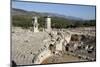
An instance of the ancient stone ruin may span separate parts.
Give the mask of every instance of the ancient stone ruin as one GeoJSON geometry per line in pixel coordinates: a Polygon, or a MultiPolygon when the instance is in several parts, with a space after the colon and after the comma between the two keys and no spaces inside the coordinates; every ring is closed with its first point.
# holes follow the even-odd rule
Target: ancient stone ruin
{"type": "Polygon", "coordinates": [[[90,32],[90,30],[95,30],[95,28],[87,28],[65,29],[52,29],[51,26],[51,18],[49,16],[45,17],[45,31],[39,31],[38,25],[38,19],[35,15],[33,18],[32,16],[32,22],[33,28],[32,32],[30,29],[25,30],[17,27],[13,27],[11,31],[15,33],[12,33],[12,60],[14,61],[13,64],[20,65],[37,64],[55,63],[66,62],[83,61],[92,61],[96,60],[95,55],[96,46],[95,43],[96,38],[95,33],[94,31],[90,32]],[[36,32],[38,33],[33,33],[36,32]]]}
{"type": "Polygon", "coordinates": [[[39,32],[38,25],[39,25],[38,22],[38,18],[35,16],[33,16],[32,19],[33,31],[35,32],[39,32]]]}
{"type": "Polygon", "coordinates": [[[51,20],[50,16],[43,17],[45,18],[45,30],[47,31],[51,31],[51,20]]]}

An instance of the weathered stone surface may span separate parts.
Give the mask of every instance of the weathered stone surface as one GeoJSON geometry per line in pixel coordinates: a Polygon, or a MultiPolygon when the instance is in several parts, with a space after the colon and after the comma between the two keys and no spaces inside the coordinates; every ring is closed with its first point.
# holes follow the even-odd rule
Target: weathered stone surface
{"type": "Polygon", "coordinates": [[[84,28],[68,29],[60,29],[62,30],[55,29],[50,32],[44,32],[46,31],[40,32],[35,33],[29,29],[23,29],[19,27],[12,27],[12,60],[18,65],[19,65],[36,64],[34,63],[38,64],[45,63],[53,63],[66,62],[83,61],[94,61],[96,59],[95,55],[96,47],[96,43],[95,45],[96,41],[95,41],[96,39],[95,32],[95,28],[84,28]],[[50,52],[46,52],[45,50],[49,51],[50,52]],[[37,57],[38,59],[36,59],[37,57]],[[46,54],[47,53],[49,54],[46,54]],[[65,57],[62,57],[63,56],[65,57]],[[48,58],[49,57],[51,58],[48,58]],[[68,59],[69,58],[71,59],[68,59]],[[38,61],[39,60],[39,63],[38,61]]]}

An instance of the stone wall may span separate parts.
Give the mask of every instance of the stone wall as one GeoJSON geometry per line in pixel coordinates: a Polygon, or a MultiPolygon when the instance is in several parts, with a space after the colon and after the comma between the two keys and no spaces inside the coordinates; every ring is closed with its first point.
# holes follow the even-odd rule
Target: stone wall
{"type": "Polygon", "coordinates": [[[38,54],[34,60],[34,64],[41,64],[44,60],[52,55],[50,50],[47,49],[38,54]]]}

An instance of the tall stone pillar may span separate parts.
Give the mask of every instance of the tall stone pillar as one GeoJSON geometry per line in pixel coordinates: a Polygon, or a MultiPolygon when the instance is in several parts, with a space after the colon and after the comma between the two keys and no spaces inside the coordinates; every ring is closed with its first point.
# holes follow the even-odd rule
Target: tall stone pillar
{"type": "Polygon", "coordinates": [[[32,19],[33,31],[35,32],[39,32],[38,27],[39,23],[38,25],[38,18],[35,16],[33,16],[32,19]]]}
{"type": "Polygon", "coordinates": [[[51,31],[51,18],[48,16],[46,16],[45,19],[45,25],[46,31],[51,31]]]}

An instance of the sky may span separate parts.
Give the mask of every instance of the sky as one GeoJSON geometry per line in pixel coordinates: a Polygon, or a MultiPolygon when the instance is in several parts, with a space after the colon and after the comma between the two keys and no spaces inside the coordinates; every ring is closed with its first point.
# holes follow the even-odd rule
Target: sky
{"type": "Polygon", "coordinates": [[[41,3],[37,2],[39,3],[33,2],[24,2],[12,1],[12,8],[16,8],[25,10],[30,11],[42,12],[55,13],[67,16],[71,16],[83,19],[88,20],[95,19],[95,10],[96,12],[95,7],[96,6],[88,6],[84,5],[86,6],[80,5],[66,4],[61,4],[47,3],[41,3]]]}

